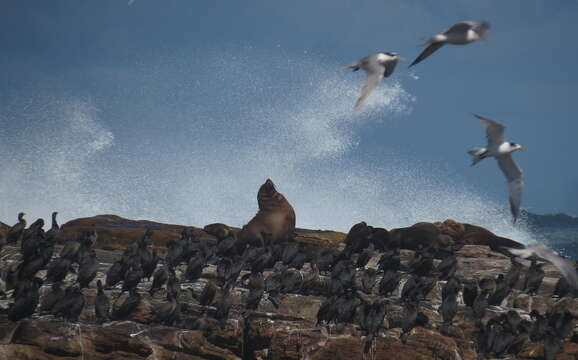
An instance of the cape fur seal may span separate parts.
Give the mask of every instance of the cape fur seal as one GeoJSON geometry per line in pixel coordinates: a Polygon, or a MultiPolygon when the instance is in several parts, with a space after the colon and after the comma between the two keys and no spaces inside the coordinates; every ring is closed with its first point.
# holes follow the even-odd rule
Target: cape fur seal
{"type": "Polygon", "coordinates": [[[296,219],[294,209],[284,196],[276,190],[274,183],[268,178],[265,183],[260,187],[257,197],[259,209],[258,213],[240,231],[239,238],[252,246],[263,246],[269,243],[275,243],[287,241],[294,238],[295,230],[295,223],[296,219]]]}

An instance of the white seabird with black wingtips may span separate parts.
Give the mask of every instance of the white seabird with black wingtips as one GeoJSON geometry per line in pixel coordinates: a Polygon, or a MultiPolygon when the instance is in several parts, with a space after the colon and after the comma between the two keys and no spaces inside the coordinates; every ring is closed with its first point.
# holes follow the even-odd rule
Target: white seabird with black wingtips
{"type": "Polygon", "coordinates": [[[373,91],[379,84],[383,77],[389,77],[393,72],[398,61],[403,61],[404,59],[394,52],[385,52],[368,56],[356,62],[346,66],[354,71],[361,69],[365,72],[366,78],[361,91],[361,94],[356,103],[353,110],[359,110],[364,104],[373,91]]]}
{"type": "Polygon", "coordinates": [[[464,21],[454,25],[449,29],[431,37],[427,41],[427,48],[411,63],[409,67],[413,66],[427,58],[445,44],[464,45],[479,40],[486,40],[490,27],[489,23],[485,21],[464,21]]]}
{"type": "Polygon", "coordinates": [[[496,121],[474,114],[473,115],[481,120],[486,127],[487,144],[487,148],[474,148],[468,151],[473,160],[472,165],[476,164],[483,159],[487,157],[494,157],[497,161],[508,182],[510,207],[514,223],[517,219],[519,215],[523,186],[523,182],[522,171],[512,159],[512,152],[519,150],[524,150],[524,148],[518,144],[504,140],[504,126],[496,121]]]}

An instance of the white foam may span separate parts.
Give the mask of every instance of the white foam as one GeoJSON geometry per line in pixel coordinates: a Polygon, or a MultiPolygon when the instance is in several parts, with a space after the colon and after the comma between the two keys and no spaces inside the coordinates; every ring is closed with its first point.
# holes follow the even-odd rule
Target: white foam
{"type": "MultiPolygon", "coordinates": [[[[396,149],[387,149],[387,157],[359,153],[360,130],[375,122],[406,121],[403,115],[410,111],[416,100],[395,77],[385,79],[363,110],[353,113],[352,108],[363,81],[362,73],[352,73],[312,57],[298,58],[248,49],[231,56],[222,54],[192,63],[159,61],[132,69],[124,88],[138,88],[138,102],[132,102],[127,94],[124,112],[132,114],[131,118],[115,119],[115,127],[142,126],[133,122],[142,114],[153,114],[166,123],[162,141],[142,141],[146,146],[136,148],[119,144],[111,132],[109,120],[101,118],[91,102],[65,98],[33,102],[29,116],[9,120],[33,125],[16,136],[12,133],[3,151],[8,155],[0,186],[3,202],[0,219],[15,223],[17,211],[25,211],[31,220],[38,216],[48,217],[52,210],[59,210],[63,220],[103,213],[116,213],[122,216],[202,226],[217,221],[239,226],[249,220],[257,210],[256,191],[266,178],[271,178],[296,208],[298,226],[347,231],[353,223],[364,220],[371,224],[389,228],[410,225],[419,221],[435,221],[451,218],[484,226],[501,235],[525,242],[531,238],[527,231],[511,225],[504,204],[494,202],[470,187],[440,164],[426,165],[415,159],[402,157],[396,149]],[[176,143],[173,125],[191,132],[188,141],[176,143]],[[158,84],[174,102],[158,99],[159,93],[151,90],[158,84]],[[42,121],[30,119],[41,115],[42,121]]],[[[93,99],[92,103],[100,104],[104,99],[93,99]]]]}

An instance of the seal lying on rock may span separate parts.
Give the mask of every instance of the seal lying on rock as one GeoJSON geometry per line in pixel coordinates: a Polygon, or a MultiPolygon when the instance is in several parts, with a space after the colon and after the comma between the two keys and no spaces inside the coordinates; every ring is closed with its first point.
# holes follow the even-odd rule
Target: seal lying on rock
{"type": "Polygon", "coordinates": [[[274,243],[282,242],[293,239],[295,231],[295,223],[296,219],[294,209],[284,196],[276,190],[274,183],[268,179],[260,188],[257,197],[259,209],[258,213],[242,229],[239,234],[239,238],[243,241],[254,246],[262,246],[269,242],[274,243]]]}
{"type": "Polygon", "coordinates": [[[415,224],[409,227],[390,230],[390,241],[398,241],[403,249],[415,250],[420,246],[426,247],[434,245],[438,246],[459,245],[480,245],[489,246],[492,250],[511,256],[507,248],[519,249],[523,249],[524,245],[510,239],[498,236],[486,229],[475,225],[458,223],[452,220],[447,220],[442,223],[430,223],[424,222],[415,224]]]}

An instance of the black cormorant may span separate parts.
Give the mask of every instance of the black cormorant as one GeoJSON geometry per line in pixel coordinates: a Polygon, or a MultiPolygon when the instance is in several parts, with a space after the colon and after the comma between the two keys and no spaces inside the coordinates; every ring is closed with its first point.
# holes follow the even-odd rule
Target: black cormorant
{"type": "Polygon", "coordinates": [[[101,280],[97,280],[97,286],[98,290],[94,305],[96,321],[99,323],[102,323],[107,321],[109,317],[110,307],[110,303],[109,299],[105,293],[103,289],[101,280]]]}

